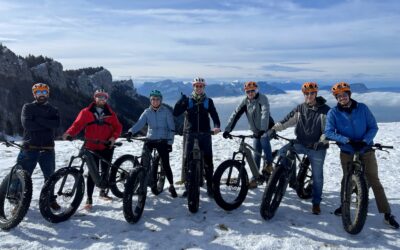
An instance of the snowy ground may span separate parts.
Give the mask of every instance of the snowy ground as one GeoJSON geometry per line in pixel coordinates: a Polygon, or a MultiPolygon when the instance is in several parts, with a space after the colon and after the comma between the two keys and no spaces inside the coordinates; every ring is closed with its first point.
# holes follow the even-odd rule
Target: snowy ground
{"type": "MultiPolygon", "coordinates": [[[[322,213],[318,216],[312,214],[310,201],[299,200],[293,190],[289,190],[275,216],[271,221],[265,222],[259,214],[259,207],[264,187],[250,191],[243,205],[235,211],[226,212],[217,206],[215,202],[207,197],[205,190],[202,190],[199,213],[192,214],[187,210],[186,199],[180,198],[172,199],[167,191],[156,197],[149,191],[143,216],[137,224],[131,225],[124,221],[121,200],[116,198],[111,202],[98,200],[98,189],[95,190],[94,211],[90,213],[78,212],[68,221],[58,224],[52,224],[42,219],[38,206],[38,198],[43,181],[42,174],[38,166],[33,175],[34,192],[29,212],[19,226],[10,231],[0,231],[0,249],[41,249],[45,248],[72,249],[88,248],[93,249],[127,248],[136,249],[154,249],[158,248],[183,249],[191,248],[214,249],[300,249],[327,248],[398,248],[400,244],[399,231],[391,229],[383,223],[383,216],[378,214],[372,191],[370,191],[370,201],[368,219],[362,232],[357,236],[350,235],[342,229],[341,219],[333,215],[332,211],[339,205],[341,170],[338,159],[338,147],[332,146],[328,152],[324,168],[325,179],[323,200],[321,205],[322,213]]],[[[375,141],[389,145],[393,145],[397,148],[389,153],[377,152],[380,177],[394,214],[400,216],[400,200],[397,183],[400,175],[400,134],[398,130],[400,123],[379,124],[380,130],[375,141]]],[[[238,148],[238,142],[223,139],[221,135],[213,137],[215,167],[231,156],[232,152],[238,148]]],[[[56,142],[57,168],[65,167],[70,156],[77,153],[79,144],[68,142],[56,142]]],[[[0,145],[0,178],[3,179],[15,161],[18,150],[0,145]]],[[[181,152],[181,136],[176,136],[171,160],[175,181],[180,180],[181,152]]],[[[140,154],[141,142],[136,142],[117,149],[114,157],[127,153],[136,155],[140,154]]],[[[272,142],[273,149],[281,147],[285,142],[276,140],[272,142]]],[[[287,136],[293,136],[293,130],[288,130],[281,134],[287,136]]],[[[183,186],[177,186],[178,194],[183,193],[183,186]]]]}

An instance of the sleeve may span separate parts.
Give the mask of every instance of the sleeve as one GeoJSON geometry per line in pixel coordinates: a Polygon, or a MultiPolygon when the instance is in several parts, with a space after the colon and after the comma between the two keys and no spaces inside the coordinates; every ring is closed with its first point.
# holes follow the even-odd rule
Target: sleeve
{"type": "Polygon", "coordinates": [[[59,113],[57,108],[52,107],[51,113],[49,116],[45,117],[38,117],[34,120],[36,121],[42,126],[51,129],[55,129],[59,127],[60,125],[60,118],[59,113]]]}
{"type": "Polygon", "coordinates": [[[328,112],[326,120],[325,133],[326,138],[327,138],[330,140],[336,141],[340,143],[344,144],[348,143],[349,139],[346,137],[336,132],[337,125],[336,123],[335,110],[332,109],[328,112]]]}
{"type": "Polygon", "coordinates": [[[23,128],[27,130],[28,131],[38,131],[45,130],[48,128],[44,127],[35,120],[34,121],[35,118],[31,108],[29,104],[25,104],[22,109],[21,114],[21,121],[23,128]]]}
{"type": "Polygon", "coordinates": [[[220,120],[214,104],[212,99],[210,97],[209,100],[209,109],[208,111],[212,119],[214,124],[214,128],[220,128],[220,120]]]}
{"type": "Polygon", "coordinates": [[[132,134],[136,134],[137,133],[146,125],[147,121],[147,113],[148,109],[146,109],[141,115],[138,120],[129,130],[132,134]]]}
{"type": "Polygon", "coordinates": [[[230,132],[233,130],[236,124],[242,115],[246,110],[246,99],[244,99],[236,108],[233,113],[232,113],[230,117],[227,125],[225,129],[225,131],[230,132]]]}
{"type": "Polygon", "coordinates": [[[173,116],[170,110],[166,108],[167,114],[167,127],[169,131],[168,132],[168,144],[172,145],[174,141],[175,129],[175,125],[174,121],[173,116]]]}
{"type": "Polygon", "coordinates": [[[115,112],[113,114],[113,120],[112,125],[114,130],[113,133],[113,137],[116,139],[120,137],[122,130],[122,125],[119,120],[115,112]]]}
{"type": "Polygon", "coordinates": [[[282,120],[274,125],[272,129],[276,130],[277,131],[282,131],[288,128],[296,125],[299,119],[300,112],[299,111],[300,105],[295,108],[282,120]]]}
{"type": "Polygon", "coordinates": [[[268,127],[270,112],[270,108],[268,98],[264,95],[260,95],[261,115],[261,125],[260,129],[266,131],[267,131],[269,126],[268,127]]]}
{"type": "Polygon", "coordinates": [[[367,131],[365,135],[364,136],[363,141],[364,141],[369,145],[373,144],[373,140],[376,135],[378,131],[378,128],[376,120],[369,108],[365,105],[364,104],[365,110],[366,119],[367,125],[367,131]]]}
{"type": "Polygon", "coordinates": [[[68,134],[69,134],[74,137],[79,134],[80,131],[85,127],[88,122],[88,113],[87,113],[84,108],[83,111],[82,109],[73,123],[70,127],[66,132],[68,134]]]}

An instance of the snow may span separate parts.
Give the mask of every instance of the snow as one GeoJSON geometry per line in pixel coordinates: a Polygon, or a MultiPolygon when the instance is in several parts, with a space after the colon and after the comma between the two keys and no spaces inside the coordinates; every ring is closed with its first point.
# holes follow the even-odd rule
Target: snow
{"type": "MultiPolygon", "coordinates": [[[[383,216],[378,213],[373,194],[370,190],[369,211],[367,221],[362,232],[354,236],[343,231],[341,219],[331,214],[339,204],[341,171],[338,148],[334,145],[329,148],[324,167],[324,191],[321,205],[322,213],[317,216],[312,214],[310,200],[300,200],[292,189],[288,190],[274,218],[264,222],[259,213],[260,202],[265,186],[250,191],[242,206],[231,212],[224,211],[212,200],[208,198],[204,189],[202,189],[200,208],[197,214],[191,214],[186,207],[187,200],[180,197],[173,199],[166,190],[158,196],[154,196],[149,189],[144,213],[138,224],[129,224],[124,220],[121,199],[115,198],[111,202],[98,199],[98,189],[95,189],[93,212],[89,213],[80,210],[66,222],[55,224],[50,223],[43,219],[39,211],[38,199],[43,180],[41,171],[38,166],[33,175],[34,190],[31,206],[24,220],[15,228],[9,231],[0,231],[0,249],[41,249],[45,248],[64,249],[109,249],[113,248],[134,249],[153,249],[158,248],[183,249],[300,249],[388,248],[394,249],[400,246],[399,231],[391,229],[383,223],[383,216]]],[[[400,134],[398,130],[400,123],[382,123],[375,141],[387,145],[394,145],[395,149],[388,154],[384,152],[377,152],[379,167],[379,174],[394,215],[400,215],[400,202],[397,183],[400,173],[400,134]]],[[[221,134],[213,137],[214,161],[215,167],[232,156],[232,152],[238,148],[239,142],[223,139],[221,134]]],[[[70,156],[78,153],[79,142],[56,141],[56,169],[66,166],[70,156]]],[[[3,179],[15,161],[18,150],[0,145],[0,178],[3,179]]],[[[171,161],[175,181],[180,180],[181,153],[182,137],[176,135],[171,161]]],[[[138,142],[126,143],[115,151],[114,159],[123,154],[140,155],[142,143],[138,142]]],[[[271,145],[274,149],[282,146],[286,142],[274,140],[271,145]]],[[[293,137],[293,128],[280,133],[288,137],[293,137]]],[[[184,186],[177,186],[178,196],[182,194],[184,186]]]]}

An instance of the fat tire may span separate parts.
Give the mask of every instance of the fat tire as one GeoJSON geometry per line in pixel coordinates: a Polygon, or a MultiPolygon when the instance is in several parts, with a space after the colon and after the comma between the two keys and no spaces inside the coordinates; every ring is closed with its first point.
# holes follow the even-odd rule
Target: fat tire
{"type": "Polygon", "coordinates": [[[123,155],[117,159],[114,163],[110,173],[110,184],[111,182],[110,188],[111,192],[118,198],[123,198],[124,194],[124,190],[119,187],[118,188],[118,183],[123,183],[123,187],[125,188],[125,184],[130,172],[133,169],[129,169],[124,171],[120,169],[121,165],[125,162],[128,161],[132,162],[132,166],[136,165],[135,164],[136,159],[133,155],[125,154],[127,155],[123,155]],[[117,181],[117,175],[119,172],[119,178],[117,181]]]}
{"type": "Polygon", "coordinates": [[[232,160],[228,160],[221,163],[216,170],[213,177],[213,184],[214,198],[216,203],[222,208],[227,211],[233,210],[237,208],[242,204],[246,197],[248,192],[248,184],[249,182],[247,173],[244,168],[240,175],[241,165],[239,161],[232,160]],[[221,193],[221,186],[228,183],[221,183],[221,179],[224,173],[227,169],[229,172],[229,168],[236,168],[240,176],[231,176],[231,178],[235,178],[240,180],[240,190],[238,196],[231,202],[225,201],[221,193]]]}
{"type": "Polygon", "coordinates": [[[156,175],[149,178],[154,178],[153,181],[153,185],[155,185],[151,187],[151,190],[154,195],[158,195],[163,192],[166,176],[161,159],[160,155],[157,155],[155,159],[153,160],[152,165],[152,169],[158,173],[154,174],[156,175]]]}
{"type": "Polygon", "coordinates": [[[123,212],[126,222],[133,224],[139,221],[143,213],[147,195],[147,186],[145,182],[145,178],[146,172],[143,167],[135,167],[131,172],[125,184],[125,189],[123,199],[123,212]],[[133,204],[133,196],[138,196],[137,204],[133,204]]]}
{"type": "Polygon", "coordinates": [[[68,220],[76,211],[79,207],[82,201],[84,194],[85,188],[84,183],[84,179],[82,173],[77,169],[73,167],[66,167],[58,170],[47,180],[42,188],[40,195],[39,204],[40,212],[44,218],[48,221],[52,223],[59,223],[68,220]],[[50,199],[54,196],[57,191],[54,190],[56,182],[61,179],[67,175],[71,175],[75,180],[76,189],[75,192],[74,197],[70,205],[66,211],[59,213],[54,213],[50,207],[50,199]]]}
{"type": "Polygon", "coordinates": [[[281,202],[287,188],[288,182],[286,174],[286,170],[284,166],[279,164],[277,166],[272,174],[270,179],[266,187],[263,195],[261,204],[260,209],[260,214],[265,220],[269,220],[273,218],[281,202]]]}
{"type": "Polygon", "coordinates": [[[351,198],[351,194],[353,190],[349,190],[352,188],[352,185],[346,185],[345,187],[346,189],[343,195],[342,206],[342,220],[343,226],[346,232],[350,234],[357,234],[361,232],[365,223],[367,217],[368,207],[368,188],[364,176],[360,173],[356,174],[348,175],[347,183],[353,182],[357,190],[357,200],[358,202],[357,207],[357,211],[353,222],[350,213],[350,202],[344,202],[345,200],[349,201],[351,198]]]}
{"type": "Polygon", "coordinates": [[[19,203],[17,210],[15,214],[9,218],[6,218],[4,210],[8,181],[10,174],[5,177],[2,182],[0,186],[0,228],[4,230],[9,230],[15,227],[22,221],[26,214],[29,208],[32,196],[32,181],[30,176],[28,172],[22,169],[17,169],[14,173],[15,177],[19,180],[22,185],[22,197],[19,203]]]}
{"type": "Polygon", "coordinates": [[[200,198],[200,194],[201,174],[202,176],[201,167],[201,161],[199,160],[192,160],[190,163],[189,169],[188,170],[188,174],[187,178],[189,181],[187,185],[188,193],[187,198],[188,204],[188,208],[191,213],[195,213],[198,211],[199,207],[200,198]]]}

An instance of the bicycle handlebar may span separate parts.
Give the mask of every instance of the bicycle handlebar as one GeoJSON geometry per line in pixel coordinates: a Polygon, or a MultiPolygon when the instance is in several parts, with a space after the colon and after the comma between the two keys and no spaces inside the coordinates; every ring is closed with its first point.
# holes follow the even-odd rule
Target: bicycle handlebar
{"type": "Polygon", "coordinates": [[[254,138],[254,136],[252,135],[234,135],[230,134],[231,137],[240,138],[241,139],[250,138],[254,138]]]}
{"type": "Polygon", "coordinates": [[[14,142],[15,141],[6,141],[8,140],[4,141],[1,143],[7,146],[5,147],[15,147],[21,149],[23,148],[23,146],[14,142]]]}

